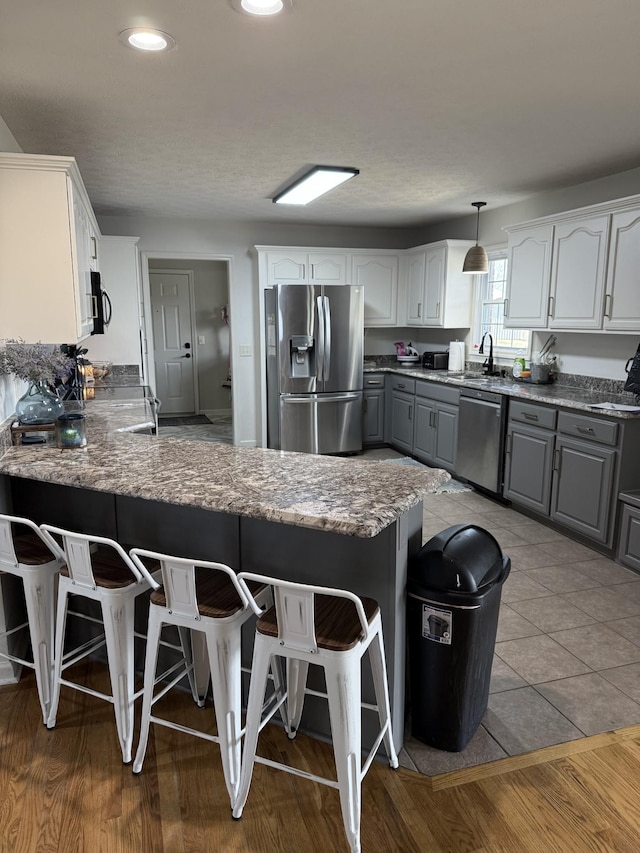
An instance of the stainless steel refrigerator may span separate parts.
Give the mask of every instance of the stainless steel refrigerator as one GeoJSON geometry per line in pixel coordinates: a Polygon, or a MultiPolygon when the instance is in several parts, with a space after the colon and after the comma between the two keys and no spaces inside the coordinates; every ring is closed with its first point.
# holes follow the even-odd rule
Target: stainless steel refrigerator
{"type": "Polygon", "coordinates": [[[339,285],[278,285],[265,291],[267,404],[268,447],[277,449],[322,454],[354,453],[362,449],[362,414],[364,307],[362,287],[339,285]]]}

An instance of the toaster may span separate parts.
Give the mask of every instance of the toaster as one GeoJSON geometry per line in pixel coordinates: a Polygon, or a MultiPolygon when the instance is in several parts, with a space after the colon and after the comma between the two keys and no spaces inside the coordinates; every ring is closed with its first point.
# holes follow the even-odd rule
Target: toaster
{"type": "Polygon", "coordinates": [[[435,370],[441,369],[446,370],[448,366],[449,355],[448,351],[441,351],[437,352],[429,351],[424,351],[422,358],[422,367],[435,370]]]}

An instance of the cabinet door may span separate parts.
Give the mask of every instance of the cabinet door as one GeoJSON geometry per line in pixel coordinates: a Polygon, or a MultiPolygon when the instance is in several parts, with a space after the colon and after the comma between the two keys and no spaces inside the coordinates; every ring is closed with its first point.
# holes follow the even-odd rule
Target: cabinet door
{"type": "Polygon", "coordinates": [[[607,250],[610,216],[600,216],[560,223],[555,225],[549,327],[571,329],[600,329],[602,324],[607,250]]]}
{"type": "Polygon", "coordinates": [[[306,252],[291,252],[277,253],[269,252],[267,257],[268,271],[268,282],[270,286],[278,284],[297,284],[308,283],[308,256],[306,252]]]}
{"type": "Polygon", "coordinates": [[[385,395],[384,388],[376,390],[365,390],[363,396],[363,444],[383,443],[384,439],[384,405],[385,395]]]}
{"type": "Polygon", "coordinates": [[[423,326],[443,326],[445,273],[446,257],[446,247],[439,247],[425,252],[425,293],[423,317],[423,326]]]}
{"type": "Polygon", "coordinates": [[[76,310],[78,326],[78,340],[90,335],[93,329],[94,308],[91,290],[91,271],[97,269],[97,239],[93,230],[86,210],[79,198],[73,197],[73,206],[77,275],[76,282],[77,287],[76,302],[76,310]]]}
{"type": "Polygon", "coordinates": [[[435,465],[451,471],[455,471],[458,427],[458,407],[444,403],[437,403],[435,417],[435,438],[434,461],[435,465]]]}
{"type": "Polygon", "coordinates": [[[399,261],[397,255],[354,255],[352,261],[352,284],[364,286],[364,327],[379,326],[395,326],[397,322],[398,272],[399,261]]]}
{"type": "Polygon", "coordinates": [[[406,276],[407,298],[407,324],[422,325],[424,309],[425,277],[425,254],[421,253],[407,257],[406,276]]]}
{"type": "Polygon", "coordinates": [[[617,451],[559,436],[556,445],[555,473],[552,492],[551,518],[599,542],[606,543],[609,537],[609,519],[616,455],[617,451]]]}
{"type": "Polygon", "coordinates": [[[415,400],[415,420],[414,429],[413,452],[417,458],[430,463],[434,460],[436,449],[436,406],[435,402],[425,398],[417,396],[415,400]]]}
{"type": "Polygon", "coordinates": [[[553,453],[555,434],[551,432],[510,422],[508,427],[506,447],[505,471],[503,496],[518,504],[529,508],[545,515],[549,514],[550,505],[553,453]]]}
{"type": "Polygon", "coordinates": [[[392,406],[391,415],[391,429],[390,444],[411,454],[413,446],[414,396],[400,392],[393,391],[391,397],[391,402],[392,406]]]}
{"type": "Polygon", "coordinates": [[[553,225],[543,225],[525,229],[509,234],[508,247],[508,281],[504,323],[506,327],[530,329],[547,327],[548,301],[550,283],[553,225]]]}
{"type": "Polygon", "coordinates": [[[604,316],[604,329],[609,330],[617,330],[640,331],[640,209],[612,215],[611,232],[604,316]]]}
{"type": "Polygon", "coordinates": [[[314,253],[308,255],[308,267],[309,281],[312,283],[343,284],[347,283],[347,254],[335,254],[329,255],[314,253]]]}

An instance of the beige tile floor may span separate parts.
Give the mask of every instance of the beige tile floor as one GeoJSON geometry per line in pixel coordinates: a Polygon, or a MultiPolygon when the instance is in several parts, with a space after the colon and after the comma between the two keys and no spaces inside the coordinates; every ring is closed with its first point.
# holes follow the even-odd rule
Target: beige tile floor
{"type": "MultiPolygon", "coordinates": [[[[615,729],[640,723],[640,576],[591,549],[514,510],[471,490],[431,495],[424,499],[423,542],[453,523],[475,523],[492,533],[511,559],[512,569],[503,589],[488,708],[479,730],[461,753],[449,753],[426,746],[413,739],[407,725],[403,763],[426,774],[435,775],[615,729]]],[[[398,454],[383,450],[376,458],[398,454]]]]}
{"type": "Polygon", "coordinates": [[[431,775],[525,752],[640,722],[640,576],[589,548],[515,511],[472,491],[429,496],[424,502],[423,540],[453,523],[476,523],[493,534],[512,561],[512,571],[503,588],[488,710],[476,735],[462,753],[444,753],[407,738],[407,750],[418,770],[431,775]]]}

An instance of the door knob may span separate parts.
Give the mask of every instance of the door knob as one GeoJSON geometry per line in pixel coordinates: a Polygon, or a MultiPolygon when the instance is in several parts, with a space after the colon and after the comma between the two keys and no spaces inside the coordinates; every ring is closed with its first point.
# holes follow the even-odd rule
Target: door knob
{"type": "Polygon", "coordinates": [[[191,358],[191,354],[189,353],[187,353],[182,356],[181,357],[189,359],[191,358]]]}
{"type": "Polygon", "coordinates": [[[191,348],[191,344],[189,343],[185,343],[184,346],[186,349],[190,349],[191,348]]]}

